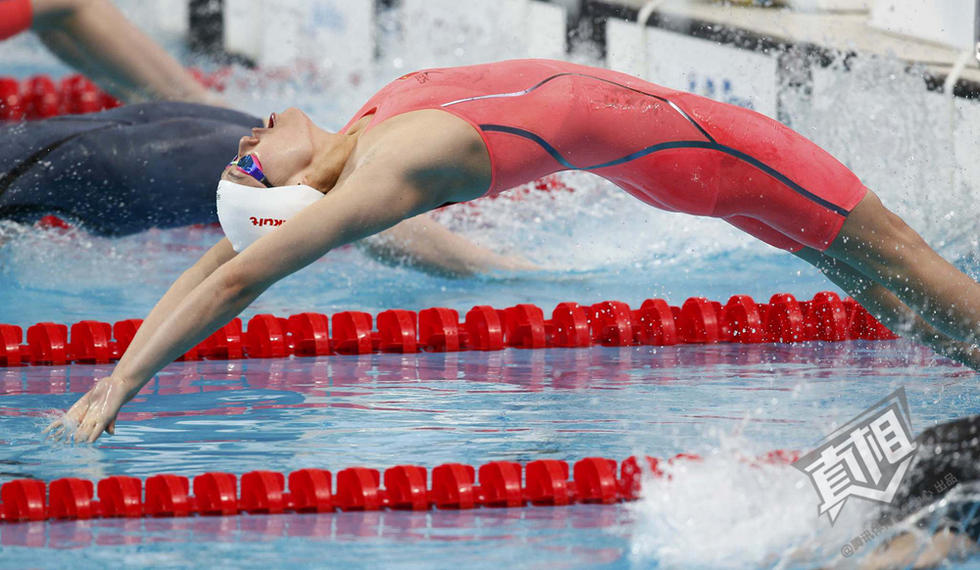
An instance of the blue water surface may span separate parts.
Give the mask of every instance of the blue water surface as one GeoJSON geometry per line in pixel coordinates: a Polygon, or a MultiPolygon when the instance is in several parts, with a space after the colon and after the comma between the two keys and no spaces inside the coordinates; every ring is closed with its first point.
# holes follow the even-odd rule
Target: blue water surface
{"type": "MultiPolygon", "coordinates": [[[[812,567],[839,563],[838,550],[866,527],[858,505],[849,505],[834,528],[817,516],[817,496],[799,471],[784,465],[761,467],[745,460],[775,449],[809,450],[825,435],[901,386],[908,392],[914,430],[980,411],[975,374],[907,341],[522,350],[477,353],[350,356],[176,363],[163,370],[121,414],[117,434],[90,445],[52,444],[39,431],[112,367],[81,365],[0,369],[0,482],[16,478],[139,476],[265,469],[287,472],[302,468],[385,467],[553,458],[571,461],[597,455],[619,460],[641,452],[662,458],[689,451],[705,458],[656,483],[640,502],[607,506],[329,514],[0,524],[0,566],[7,567],[448,567],[812,567]]],[[[566,174],[558,177],[571,191],[541,192],[443,209],[434,216],[455,231],[499,253],[522,255],[541,266],[540,272],[449,278],[376,262],[355,246],[342,248],[271,288],[243,314],[321,312],[449,307],[464,312],[474,305],[539,304],[548,314],[557,303],[620,300],[635,306],[657,296],[677,305],[693,295],[724,301],[733,294],[748,294],[760,301],[786,291],[803,300],[822,290],[836,290],[819,273],[794,257],[754,241],[722,222],[658,212],[590,175],[566,174]]],[[[113,240],[90,236],[83,228],[47,232],[0,222],[0,321],[25,327],[40,321],[114,320],[143,317],[174,279],[222,235],[214,227],[157,230],[113,240]]],[[[900,214],[909,216],[938,250],[974,278],[980,276],[976,229],[943,221],[971,216],[973,205],[942,186],[926,193],[919,178],[892,183],[893,165],[874,158],[900,135],[917,156],[904,157],[926,180],[937,150],[917,143],[920,134],[887,130],[879,146],[853,147],[867,165],[858,169],[900,214]]],[[[337,127],[370,93],[394,75],[382,73],[341,99],[232,83],[228,96],[260,114],[298,101],[321,125],[337,127]]],[[[847,132],[819,113],[808,136],[848,149],[847,132]]],[[[20,75],[64,68],[31,60],[12,71],[20,75]]],[[[828,105],[834,111],[863,112],[859,105],[828,105]]],[[[893,113],[916,113],[916,105],[892,105],[893,113]]]]}
{"type": "MultiPolygon", "coordinates": [[[[915,429],[978,411],[973,374],[905,341],[856,342],[791,345],[735,345],[526,350],[477,353],[349,356],[220,362],[182,362],[167,367],[121,414],[117,434],[94,445],[67,446],[43,441],[38,433],[57,409],[64,409],[110,368],[98,366],[12,368],[0,372],[4,393],[0,415],[2,481],[25,476],[48,480],[66,476],[94,479],[121,474],[143,477],[163,472],[192,476],[207,471],[293,470],[312,466],[336,471],[349,466],[387,467],[407,463],[432,467],[449,461],[476,465],[495,460],[576,459],[598,455],[620,460],[639,452],[666,458],[682,451],[721,457],[734,451],[751,457],[775,449],[806,449],[835,427],[902,385],[908,393],[915,429]]],[[[636,521],[652,518],[668,520],[677,513],[640,504],[633,505],[553,507],[417,513],[398,512],[0,524],[3,565],[96,566],[113,561],[165,567],[226,566],[233,555],[243,566],[336,564],[410,567],[464,564],[468,567],[531,566],[658,565],[657,556],[634,554],[649,537],[636,521]]],[[[826,523],[807,507],[804,528],[783,549],[820,540],[826,523]]],[[[749,486],[718,497],[714,518],[750,495],[769,502],[764,487],[749,486]]],[[[813,490],[803,486],[778,499],[808,506],[813,490]]],[[[764,503],[752,517],[780,517],[785,505],[764,503]]],[[[800,476],[787,466],[775,481],[791,480],[800,476]]],[[[730,466],[699,466],[701,476],[730,466]]]]}

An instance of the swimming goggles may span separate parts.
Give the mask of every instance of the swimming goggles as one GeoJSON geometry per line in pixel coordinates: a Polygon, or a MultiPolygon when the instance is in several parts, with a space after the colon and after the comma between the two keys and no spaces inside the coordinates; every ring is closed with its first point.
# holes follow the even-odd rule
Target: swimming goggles
{"type": "Polygon", "coordinates": [[[258,181],[268,188],[274,187],[268,180],[263,172],[258,158],[250,154],[246,154],[245,156],[237,157],[229,163],[229,166],[234,166],[242,172],[258,181]]]}

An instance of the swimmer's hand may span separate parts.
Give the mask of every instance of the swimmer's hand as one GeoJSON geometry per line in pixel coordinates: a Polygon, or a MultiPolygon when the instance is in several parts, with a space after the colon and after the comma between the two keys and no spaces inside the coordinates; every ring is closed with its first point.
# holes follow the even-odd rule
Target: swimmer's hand
{"type": "Polygon", "coordinates": [[[69,441],[73,439],[75,443],[94,442],[104,431],[112,435],[115,431],[116,417],[121,407],[135,395],[128,383],[110,376],[101,379],[61,417],[50,424],[44,431],[54,441],[69,441]]]}
{"type": "Polygon", "coordinates": [[[504,271],[511,272],[540,271],[544,268],[519,255],[501,255],[497,257],[497,269],[504,271]]]}

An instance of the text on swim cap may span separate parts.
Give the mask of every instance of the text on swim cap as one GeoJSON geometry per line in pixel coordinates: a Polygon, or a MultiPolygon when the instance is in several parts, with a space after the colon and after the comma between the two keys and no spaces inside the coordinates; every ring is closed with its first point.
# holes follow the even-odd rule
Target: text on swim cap
{"type": "Polygon", "coordinates": [[[263,218],[249,217],[250,220],[253,226],[278,226],[282,225],[286,221],[283,219],[263,218]]]}

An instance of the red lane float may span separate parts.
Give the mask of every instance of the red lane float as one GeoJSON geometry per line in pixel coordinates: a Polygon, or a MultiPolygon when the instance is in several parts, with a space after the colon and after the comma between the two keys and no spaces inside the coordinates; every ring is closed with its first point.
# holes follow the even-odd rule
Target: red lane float
{"type": "Polygon", "coordinates": [[[660,346],[673,345],[680,342],[677,330],[677,324],[671,307],[663,299],[647,299],[642,304],[640,309],[634,313],[633,317],[636,324],[635,333],[635,341],[639,344],[660,346]]]}
{"type": "Polygon", "coordinates": [[[419,332],[419,345],[425,349],[437,352],[456,352],[461,350],[461,333],[458,312],[448,308],[430,308],[418,312],[419,332]]]}
{"type": "Polygon", "coordinates": [[[71,74],[56,82],[47,76],[41,75],[33,76],[22,82],[10,77],[0,77],[0,121],[14,121],[42,119],[65,114],[81,114],[95,112],[120,106],[120,102],[100,89],[88,79],[78,74],[71,74]]]}
{"type": "Polygon", "coordinates": [[[119,517],[132,518],[142,516],[143,510],[142,494],[143,488],[143,482],[138,478],[127,476],[112,476],[98,481],[97,488],[101,510],[101,516],[107,518],[119,517]]]}
{"type": "Polygon", "coordinates": [[[472,350],[490,351],[504,349],[504,325],[499,313],[491,307],[486,305],[474,307],[466,313],[464,326],[466,335],[467,347],[472,350]]]}
{"type": "Polygon", "coordinates": [[[328,512],[333,510],[333,498],[331,486],[331,475],[330,471],[319,469],[308,468],[292,472],[287,479],[290,491],[288,504],[290,509],[296,512],[328,512]]]}
{"type": "Polygon", "coordinates": [[[748,295],[737,295],[730,298],[723,310],[723,320],[728,323],[731,341],[738,343],[757,343],[764,342],[766,336],[759,308],[753,300],[748,295]]]}
{"type": "MultiPolygon", "coordinates": [[[[644,477],[662,477],[661,462],[654,457],[631,457],[618,464],[614,459],[590,457],[576,461],[570,470],[568,462],[554,459],[535,460],[525,465],[509,461],[494,461],[478,467],[457,463],[441,464],[430,471],[419,465],[398,465],[382,471],[364,467],[351,467],[337,472],[335,489],[330,471],[312,468],[296,470],[288,475],[271,471],[251,471],[238,478],[232,473],[212,472],[197,475],[192,479],[174,474],[158,474],[143,480],[127,476],[110,476],[95,483],[79,478],[61,478],[48,483],[32,479],[11,480],[0,487],[0,522],[129,517],[231,516],[241,513],[262,514],[350,511],[459,509],[570,505],[580,503],[610,504],[638,499],[644,477]]],[[[798,457],[798,453],[778,450],[756,460],[761,463],[790,463],[798,457]]],[[[700,461],[697,455],[679,454],[667,462],[700,461]]]]}
{"type": "Polygon", "coordinates": [[[687,299],[681,308],[678,322],[680,339],[685,343],[708,344],[718,343],[723,340],[721,332],[721,323],[717,309],[711,301],[702,297],[687,299]]]}
{"type": "MultiPolygon", "coordinates": [[[[87,78],[79,74],[74,74],[63,77],[57,82],[47,75],[37,75],[21,81],[11,77],[0,77],[0,122],[7,121],[38,120],[66,114],[83,114],[96,112],[117,107],[123,103],[100,89],[87,78]]],[[[223,70],[208,74],[192,68],[192,73],[204,87],[219,91],[223,89],[228,70],[223,70]]]]}
{"type": "MultiPolygon", "coordinates": [[[[802,303],[790,294],[774,294],[767,304],[757,304],[747,295],[732,296],[725,305],[701,297],[688,299],[678,308],[661,299],[646,299],[636,311],[620,301],[605,301],[588,307],[569,302],[557,304],[548,320],[541,308],[528,303],[502,309],[481,305],[468,310],[462,323],[455,309],[436,307],[417,312],[397,309],[380,312],[376,319],[366,312],[348,311],[332,314],[302,313],[283,318],[264,313],[251,318],[244,333],[241,320],[237,318],[185,353],[180,360],[259,358],[281,358],[287,356],[319,356],[332,354],[411,353],[421,350],[440,352],[501,350],[506,347],[524,348],[649,345],[660,346],[682,343],[707,344],[722,342],[742,343],[865,340],[885,340],[898,338],[852,299],[841,300],[834,292],[823,292],[802,303]]],[[[130,319],[111,324],[88,320],[72,324],[38,323],[28,328],[26,346],[20,326],[0,324],[0,368],[30,364],[105,363],[118,359],[131,343],[143,321],[130,319]]]]}
{"type": "Polygon", "coordinates": [[[548,329],[550,332],[549,336],[550,346],[571,348],[576,347],[586,347],[591,345],[592,341],[589,324],[589,318],[584,308],[577,303],[565,302],[557,305],[552,314],[552,319],[545,325],[551,325],[548,329]]]}
{"type": "Polygon", "coordinates": [[[195,477],[193,481],[193,491],[197,501],[197,508],[200,515],[229,515],[239,513],[239,503],[237,493],[237,480],[234,474],[218,472],[210,472],[195,477]]]}
{"type": "Polygon", "coordinates": [[[21,364],[22,360],[29,361],[28,354],[22,354],[21,340],[23,336],[22,329],[14,325],[2,324],[0,327],[0,366],[17,366],[21,364]]]}
{"type": "Polygon", "coordinates": [[[532,304],[520,304],[503,310],[504,336],[505,344],[510,347],[531,349],[532,348],[546,348],[546,325],[542,309],[532,304]]]}
{"type": "Polygon", "coordinates": [[[408,353],[418,352],[417,315],[411,311],[394,309],[381,312],[377,317],[377,326],[381,352],[408,353]]]}
{"type": "Polygon", "coordinates": [[[68,327],[62,324],[45,322],[33,325],[27,329],[27,348],[32,363],[58,365],[66,363],[70,360],[68,338],[68,327]]]}
{"type": "Polygon", "coordinates": [[[619,301],[606,301],[591,306],[590,310],[592,337],[593,343],[609,346],[621,346],[633,344],[633,314],[627,304],[619,301]]]}

